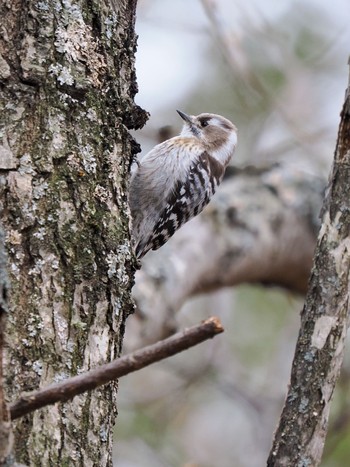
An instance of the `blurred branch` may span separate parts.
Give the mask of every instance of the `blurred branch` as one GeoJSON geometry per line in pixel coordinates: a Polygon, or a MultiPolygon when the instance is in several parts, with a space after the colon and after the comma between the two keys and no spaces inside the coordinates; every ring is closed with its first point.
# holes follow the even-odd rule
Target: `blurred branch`
{"type": "Polygon", "coordinates": [[[239,76],[243,87],[249,87],[272,104],[273,111],[277,111],[288,127],[296,140],[303,148],[306,144],[308,153],[314,150],[311,144],[316,140],[318,132],[312,134],[304,130],[304,126],[294,120],[284,100],[279,99],[278,95],[275,90],[270,90],[252,66],[243,50],[240,38],[231,31],[227,34],[223,18],[221,18],[217,0],[201,0],[202,5],[210,22],[211,29],[224,59],[231,72],[232,76],[239,76]]]}
{"type": "MultiPolygon", "coordinates": [[[[155,252],[151,252],[143,259],[141,270],[137,272],[133,294],[144,319],[139,324],[142,342],[154,341],[172,332],[176,326],[176,313],[187,299],[197,294],[245,283],[281,286],[293,292],[302,294],[306,293],[319,223],[318,216],[323,197],[325,181],[315,176],[301,172],[286,165],[272,165],[263,169],[248,167],[241,169],[228,168],[226,178],[208,207],[198,216],[182,227],[166,245],[155,252]]],[[[138,333],[133,328],[133,337],[138,333]]]]}
{"type": "Polygon", "coordinates": [[[174,355],[215,336],[224,330],[218,318],[212,317],[200,324],[184,330],[168,338],[153,345],[144,348],[122,357],[88,372],[24,395],[18,400],[11,404],[10,408],[12,419],[18,418],[42,407],[59,402],[67,401],[77,395],[96,388],[123,376],[156,362],[174,355]]]}
{"type": "Polygon", "coordinates": [[[330,403],[343,360],[345,343],[349,319],[350,251],[349,233],[350,229],[350,184],[350,87],[348,87],[342,112],[334,161],[328,192],[324,202],[322,224],[318,239],[306,301],[301,316],[301,326],[295,352],[288,393],[267,463],[269,467],[281,467],[295,465],[307,465],[318,466],[321,460],[328,424],[330,403]]]}

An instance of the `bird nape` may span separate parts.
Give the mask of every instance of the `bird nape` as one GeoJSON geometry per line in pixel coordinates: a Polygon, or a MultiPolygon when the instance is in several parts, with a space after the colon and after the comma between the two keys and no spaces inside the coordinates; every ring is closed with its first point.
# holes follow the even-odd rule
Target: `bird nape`
{"type": "Polygon", "coordinates": [[[234,153],[237,142],[237,129],[228,119],[216,114],[204,113],[197,116],[190,116],[178,110],[179,115],[184,121],[183,129],[180,134],[157,145],[148,153],[140,159],[130,181],[129,202],[132,219],[132,240],[137,258],[141,258],[151,249],[155,250],[162,246],[183,224],[201,212],[209,202],[223,178],[225,170],[234,153]]]}

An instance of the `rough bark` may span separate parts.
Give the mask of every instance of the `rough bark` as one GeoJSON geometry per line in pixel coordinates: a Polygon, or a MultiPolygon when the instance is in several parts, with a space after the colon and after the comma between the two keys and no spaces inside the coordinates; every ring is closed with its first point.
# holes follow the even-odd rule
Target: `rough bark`
{"type": "MultiPolygon", "coordinates": [[[[12,401],[20,394],[79,373],[114,359],[120,351],[126,316],[132,311],[130,292],[134,268],[130,253],[127,199],[128,172],[133,152],[138,151],[126,129],[141,127],[146,116],[133,102],[135,91],[134,54],[136,43],[134,28],[136,1],[80,0],[60,0],[28,1],[13,0],[1,2],[0,83],[1,100],[0,181],[0,212],[6,235],[12,288],[8,331],[7,392],[12,401]]],[[[57,465],[112,466],[111,453],[113,426],[116,410],[116,384],[111,384],[76,398],[71,402],[44,409],[17,421],[15,433],[17,459],[32,466],[57,465]]]]}
{"type": "Polygon", "coordinates": [[[324,193],[325,180],[286,165],[274,165],[260,169],[249,167],[242,169],[231,169],[208,207],[197,217],[181,228],[169,242],[158,251],[149,253],[142,261],[142,268],[137,274],[133,292],[143,319],[137,322],[133,320],[134,329],[132,334],[135,342],[136,331],[140,334],[138,341],[149,342],[172,332],[176,326],[176,313],[186,300],[196,294],[245,283],[281,286],[291,291],[302,294],[306,292],[319,225],[319,213],[324,193]]]}
{"type": "Polygon", "coordinates": [[[321,460],[327,429],[331,399],[343,359],[345,342],[349,320],[350,224],[350,91],[350,86],[347,91],[342,113],[334,161],[327,195],[324,202],[321,229],[319,233],[312,272],[305,304],[301,316],[301,325],[291,372],[291,380],[286,400],[268,461],[268,466],[318,466],[321,460]]]}

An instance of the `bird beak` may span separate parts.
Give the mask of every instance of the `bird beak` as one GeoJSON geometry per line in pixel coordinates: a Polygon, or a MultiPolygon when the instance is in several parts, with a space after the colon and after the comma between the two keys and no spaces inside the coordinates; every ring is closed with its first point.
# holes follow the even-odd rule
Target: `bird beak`
{"type": "Polygon", "coordinates": [[[190,116],[186,114],[179,110],[177,110],[177,112],[184,121],[190,124],[193,124],[193,122],[190,116]]]}

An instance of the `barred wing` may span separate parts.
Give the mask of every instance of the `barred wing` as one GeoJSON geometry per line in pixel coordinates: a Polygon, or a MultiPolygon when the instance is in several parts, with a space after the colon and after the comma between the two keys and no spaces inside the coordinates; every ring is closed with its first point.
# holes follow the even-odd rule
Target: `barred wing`
{"type": "Polygon", "coordinates": [[[136,254],[139,259],[151,249],[155,250],[161,247],[182,225],[201,212],[209,202],[217,187],[223,178],[224,168],[220,163],[205,152],[200,157],[196,162],[191,165],[186,179],[177,181],[174,188],[166,200],[164,209],[161,211],[152,231],[148,237],[141,240],[136,247],[136,254]]]}

